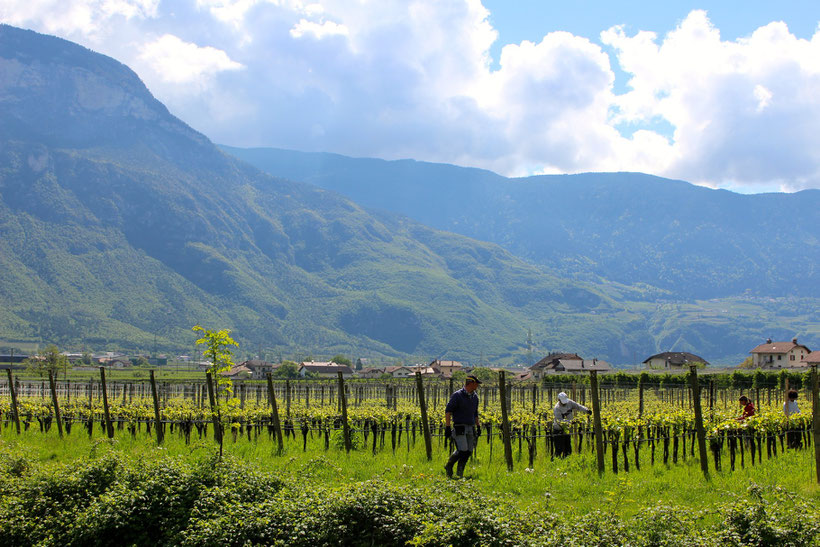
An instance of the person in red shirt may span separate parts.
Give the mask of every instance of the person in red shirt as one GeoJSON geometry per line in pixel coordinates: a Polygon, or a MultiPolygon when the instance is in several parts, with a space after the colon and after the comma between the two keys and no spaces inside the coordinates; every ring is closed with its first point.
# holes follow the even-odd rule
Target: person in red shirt
{"type": "Polygon", "coordinates": [[[744,395],[739,398],[739,403],[743,408],[742,415],[737,419],[741,421],[746,419],[755,415],[755,409],[754,405],[749,398],[744,395]]]}

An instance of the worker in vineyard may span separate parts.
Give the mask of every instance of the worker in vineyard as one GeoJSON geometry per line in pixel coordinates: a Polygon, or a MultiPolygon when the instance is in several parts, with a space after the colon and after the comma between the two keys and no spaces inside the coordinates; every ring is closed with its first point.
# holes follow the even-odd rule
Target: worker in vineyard
{"type": "MultiPolygon", "coordinates": [[[[787,419],[801,412],[797,403],[798,394],[797,390],[792,389],[787,392],[787,399],[784,403],[783,410],[787,419]]],[[[786,432],[787,440],[787,444],[789,448],[802,448],[802,432],[798,430],[795,426],[790,423],[786,432]]]]}
{"type": "Polygon", "coordinates": [[[565,425],[570,423],[574,419],[576,411],[580,411],[591,415],[591,410],[569,398],[565,392],[558,393],[558,402],[554,408],[553,439],[555,455],[562,458],[570,455],[572,451],[570,434],[565,430],[565,425]]]}
{"type": "Polygon", "coordinates": [[[482,382],[475,376],[467,376],[464,387],[453,393],[445,409],[445,437],[453,439],[455,446],[455,450],[450,456],[445,467],[446,474],[451,479],[453,475],[453,466],[457,464],[456,473],[459,478],[463,477],[464,468],[474,449],[476,440],[480,434],[480,425],[478,409],[479,401],[476,391],[482,382]]]}
{"type": "Polygon", "coordinates": [[[746,420],[746,419],[755,415],[755,409],[754,405],[750,399],[744,395],[739,398],[739,403],[741,407],[743,407],[742,413],[738,420],[741,421],[746,420]]]}

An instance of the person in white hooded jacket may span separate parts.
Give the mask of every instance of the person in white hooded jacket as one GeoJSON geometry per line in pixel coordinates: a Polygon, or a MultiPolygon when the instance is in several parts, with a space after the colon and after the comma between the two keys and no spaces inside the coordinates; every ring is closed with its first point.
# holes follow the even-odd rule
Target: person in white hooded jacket
{"type": "Polygon", "coordinates": [[[571,422],[574,418],[577,411],[581,411],[591,415],[591,410],[569,398],[565,392],[558,393],[558,402],[554,408],[553,437],[555,455],[561,458],[565,457],[571,454],[572,450],[570,434],[563,429],[562,424],[571,422]]]}

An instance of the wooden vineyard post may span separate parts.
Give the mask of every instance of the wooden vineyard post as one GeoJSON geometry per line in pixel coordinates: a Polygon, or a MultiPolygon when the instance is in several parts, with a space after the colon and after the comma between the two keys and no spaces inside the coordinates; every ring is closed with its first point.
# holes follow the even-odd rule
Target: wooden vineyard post
{"type": "Polygon", "coordinates": [[[426,455],[428,461],[432,461],[432,442],[430,428],[428,419],[426,399],[425,396],[423,382],[420,372],[416,372],[416,384],[418,393],[418,397],[422,423],[422,429],[425,443],[426,455]]]}
{"type": "MultiPolygon", "coordinates": [[[[643,377],[639,375],[638,384],[638,398],[639,402],[638,413],[639,420],[642,416],[644,408],[644,384],[643,377]]],[[[596,371],[590,371],[593,372],[598,372],[596,371]]],[[[597,384],[597,377],[596,382],[597,384]]]]}
{"type": "Polygon", "coordinates": [[[590,373],[591,394],[593,417],[595,444],[598,474],[603,475],[605,467],[603,445],[601,417],[597,371],[593,370],[590,373]]]}
{"type": "Polygon", "coordinates": [[[702,408],[701,403],[700,388],[698,380],[697,369],[697,365],[690,365],[690,376],[692,397],[694,404],[695,424],[700,460],[700,466],[705,478],[709,480],[708,463],[706,445],[706,437],[703,422],[702,408]]]}
{"type": "Polygon", "coordinates": [[[16,392],[13,379],[12,373],[10,367],[7,372],[12,403],[12,407],[16,429],[18,436],[21,432],[21,429],[18,409],[16,392]]]}
{"type": "Polygon", "coordinates": [[[271,373],[267,373],[267,386],[269,398],[272,410],[272,418],[276,436],[279,454],[282,454],[284,448],[282,432],[278,410],[277,404],[274,392],[271,373]]]}
{"type": "Polygon", "coordinates": [[[214,438],[222,447],[222,439],[221,418],[219,414],[216,402],[212,377],[210,372],[206,372],[206,381],[213,424],[214,426],[214,438]]]}
{"type": "Polygon", "coordinates": [[[154,374],[154,370],[150,370],[149,373],[152,392],[154,411],[157,443],[161,445],[164,439],[164,433],[160,417],[159,403],[155,378],[154,374]]]}
{"type": "Polygon", "coordinates": [[[817,482],[820,484],[820,399],[818,381],[817,365],[812,365],[811,372],[812,406],[812,425],[815,456],[815,465],[817,482]]]}
{"type": "Polygon", "coordinates": [[[291,389],[290,380],[286,380],[285,390],[286,400],[286,417],[290,419],[291,405],[291,389]]]}
{"type": "Polygon", "coordinates": [[[49,370],[49,381],[52,398],[53,406],[54,404],[55,417],[57,424],[59,436],[61,438],[63,438],[63,430],[60,410],[57,395],[56,385],[55,383],[53,371],[49,370]]]}
{"type": "Polygon", "coordinates": [[[513,460],[511,442],[511,435],[509,422],[507,401],[508,397],[505,380],[505,371],[499,371],[499,390],[501,402],[502,420],[502,436],[504,447],[505,460],[509,471],[513,471],[513,460]]]}
{"type": "Polygon", "coordinates": [[[348,420],[346,398],[345,394],[343,373],[339,370],[338,374],[339,394],[339,404],[341,409],[343,424],[343,431],[345,447],[346,452],[350,452],[352,448],[350,433],[350,428],[348,420]]]}
{"type": "Polygon", "coordinates": [[[533,384],[531,390],[532,388],[532,410],[533,414],[535,414],[537,410],[537,385],[533,384]]]}
{"type": "Polygon", "coordinates": [[[104,408],[104,419],[105,417],[107,435],[110,439],[114,437],[114,430],[111,419],[108,398],[105,374],[105,368],[100,366],[102,396],[104,408]]]}

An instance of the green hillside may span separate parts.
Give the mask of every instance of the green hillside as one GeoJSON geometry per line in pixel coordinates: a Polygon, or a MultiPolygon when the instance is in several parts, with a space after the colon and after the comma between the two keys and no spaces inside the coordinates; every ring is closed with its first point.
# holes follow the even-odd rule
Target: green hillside
{"type": "Polygon", "coordinates": [[[246,149],[223,147],[226,151],[274,175],[312,183],[338,192],[365,206],[403,214],[425,224],[500,245],[516,255],[578,279],[597,276],[627,284],[644,283],[667,290],[676,298],[688,300],[733,297],[741,295],[820,298],[820,189],[794,193],[743,195],[637,173],[590,173],[509,179],[485,170],[405,160],[392,161],[273,149],[246,149]]]}
{"type": "MultiPolygon", "coordinates": [[[[658,299],[672,300],[670,293],[647,285],[628,286],[592,276],[585,282],[516,257],[498,246],[431,228],[392,213],[370,211],[330,190],[273,177],[222,153],[203,136],[169,114],[127,67],[69,42],[6,26],[0,29],[0,346],[55,343],[62,347],[104,349],[152,348],[155,342],[161,350],[192,352],[194,324],[231,328],[245,351],[297,357],[344,354],[382,359],[426,360],[442,354],[467,361],[520,362],[527,360],[526,331],[532,330],[536,353],[562,349],[621,363],[634,362],[670,343],[699,345],[696,352],[714,361],[742,354],[775,324],[794,334],[817,336],[817,307],[786,320],[782,308],[749,327],[743,324],[726,327],[712,318],[702,319],[687,306],[667,311],[656,308],[658,299]],[[707,326],[697,338],[688,334],[702,321],[707,326]]],[[[769,303],[743,303],[760,312],[769,303]]]]}

